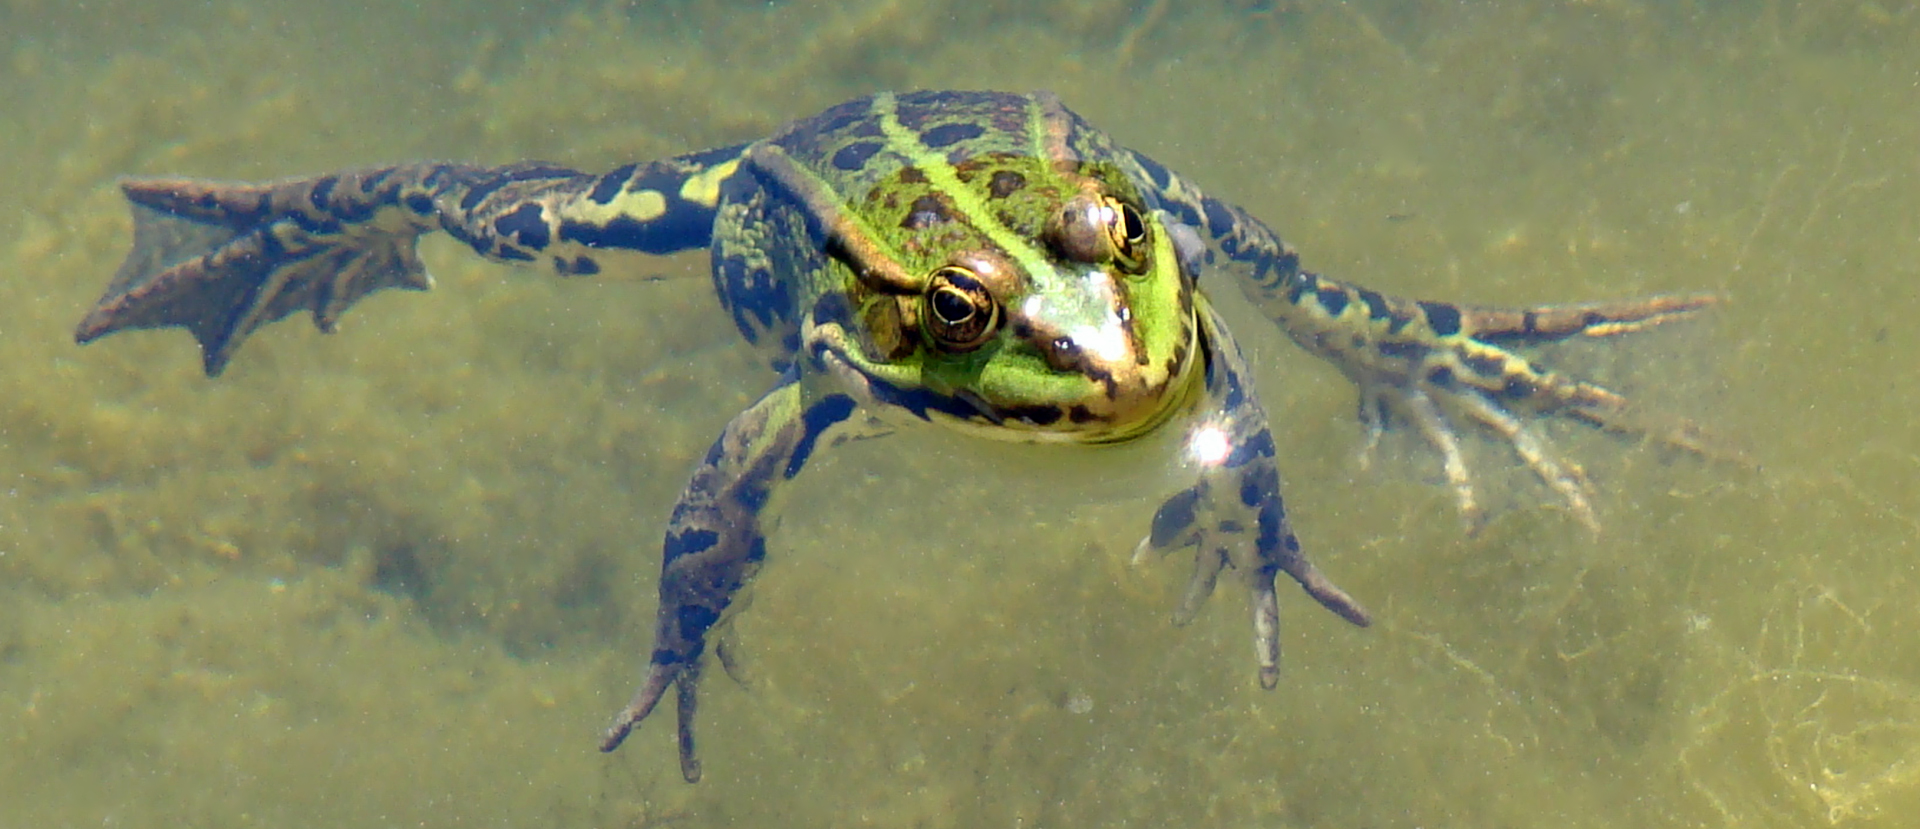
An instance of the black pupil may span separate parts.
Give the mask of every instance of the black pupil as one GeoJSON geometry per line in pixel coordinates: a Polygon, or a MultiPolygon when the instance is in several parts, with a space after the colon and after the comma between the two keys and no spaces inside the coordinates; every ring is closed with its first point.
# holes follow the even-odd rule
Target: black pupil
{"type": "Polygon", "coordinates": [[[935,292],[932,298],[933,309],[940,319],[950,324],[955,324],[966,321],[973,314],[973,305],[959,289],[948,287],[935,292]]]}
{"type": "Polygon", "coordinates": [[[1141,240],[1145,234],[1140,215],[1131,206],[1123,206],[1121,210],[1122,228],[1125,239],[1131,242],[1141,240]]]}

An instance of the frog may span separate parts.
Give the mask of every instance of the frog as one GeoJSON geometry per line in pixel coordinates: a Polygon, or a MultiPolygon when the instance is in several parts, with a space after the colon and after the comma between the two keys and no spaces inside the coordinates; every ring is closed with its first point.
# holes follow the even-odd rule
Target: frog
{"type": "Polygon", "coordinates": [[[304,310],[327,333],[355,303],[384,288],[425,291],[434,285],[415,248],[421,236],[443,231],[485,259],[582,278],[680,251],[708,249],[714,297],[768,367],[769,389],[728,423],[693,470],[663,530],[652,646],[636,692],[599,739],[610,753],[673,691],[681,776],[690,783],[702,776],[694,731],[702,670],[727,655],[715,642],[764,562],[782,496],[817,454],[847,441],[932,425],[988,439],[1102,449],[1172,428],[1190,478],[1145,520],[1135,557],[1190,552],[1194,564],[1173,620],[1186,624],[1226,576],[1248,590],[1257,684],[1271,691],[1280,678],[1279,578],[1284,574],[1320,606],[1358,627],[1374,617],[1313,563],[1296,535],[1284,504],[1275,431],[1213,293],[1228,281],[1292,341],[1352,380],[1367,454],[1386,430],[1404,429],[1438,458],[1442,481],[1471,532],[1487,514],[1462,440],[1481,436],[1505,447],[1577,522],[1598,531],[1592,483],[1541,429],[1556,420],[1700,454],[1706,433],[1689,420],[1652,421],[1625,395],[1529,357],[1546,344],[1613,339],[1696,317],[1720,301],[1712,292],[1535,306],[1487,306],[1401,297],[1312,272],[1269,225],[1091,125],[1049,93],[919,91],[872,94],[791,122],[765,138],[587,173],[557,163],[404,163],[253,184],[170,177],[121,180],[134,223],[130,253],[74,333],[79,344],[133,329],[183,327],[198,341],[205,375],[218,377],[257,328],[304,310]]]}

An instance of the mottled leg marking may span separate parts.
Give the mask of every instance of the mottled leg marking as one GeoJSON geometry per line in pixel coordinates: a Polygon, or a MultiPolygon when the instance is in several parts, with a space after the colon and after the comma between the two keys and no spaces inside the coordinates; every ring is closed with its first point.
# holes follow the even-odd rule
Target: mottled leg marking
{"type": "Polygon", "coordinates": [[[1274,454],[1274,445],[1264,412],[1245,386],[1245,367],[1240,354],[1211,309],[1203,300],[1200,307],[1207,348],[1206,407],[1192,428],[1208,434],[1204,443],[1229,447],[1224,457],[1196,458],[1201,479],[1167,499],[1156,512],[1149,535],[1136,548],[1134,559],[1139,562],[1150,550],[1164,554],[1192,548],[1195,566],[1173,618],[1178,625],[1191,621],[1227,569],[1237,571],[1249,589],[1254,645],[1261,686],[1269,689],[1277,687],[1280,655],[1277,577],[1284,572],[1320,604],[1355,625],[1370,625],[1369,613],[1307,560],[1286,516],[1274,454]]]}
{"type": "MultiPolygon", "coordinates": [[[[1627,397],[1599,385],[1545,371],[1508,351],[1506,347],[1549,343],[1575,338],[1612,338],[1646,331],[1658,326],[1690,320],[1720,304],[1720,297],[1708,294],[1692,294],[1515,309],[1463,308],[1463,326],[1476,344],[1496,352],[1503,367],[1497,387],[1482,385],[1488,393],[1525,389],[1531,392],[1503,408],[1506,412],[1529,408],[1583,422],[1605,431],[1650,437],[1664,445],[1706,457],[1743,462],[1739,452],[1718,443],[1696,424],[1682,418],[1646,418],[1627,397]]],[[[1490,403],[1498,397],[1482,397],[1490,403]]]]}
{"type": "Polygon", "coordinates": [[[121,183],[134,219],[134,246],[99,301],[76,328],[75,339],[82,344],[121,330],[175,326],[188,328],[202,347],[204,371],[218,376],[246,336],[261,326],[301,310],[310,310],[317,328],[330,332],[346,309],[368,293],[390,287],[424,291],[432,285],[414,252],[414,239],[432,226],[427,217],[409,211],[405,194],[440,167],[391,168],[378,185],[363,185],[379,171],[270,185],[228,184],[179,179],[136,180],[121,183]],[[355,194],[357,223],[340,219],[331,193],[355,194]]]}
{"type": "Polygon", "coordinates": [[[709,200],[672,195],[700,178],[732,175],[741,146],[628,166],[601,176],[534,162],[495,167],[429,163],[356,170],[262,184],[173,179],[132,180],[121,183],[135,222],[133,248],[99,301],[75,330],[81,344],[121,330],[175,326],[188,328],[202,347],[205,373],[217,376],[252,331],[298,311],[309,310],[318,328],[329,332],[352,304],[383,288],[425,290],[432,285],[414,250],[420,235],[443,230],[493,261],[546,266],[561,275],[598,274],[611,257],[663,254],[709,244],[715,205],[709,200]]]}
{"type": "Polygon", "coordinates": [[[1625,396],[1595,384],[1557,374],[1522,357],[1514,348],[1582,337],[1617,337],[1688,318],[1716,303],[1711,296],[1673,297],[1524,309],[1492,309],[1436,303],[1408,303],[1308,274],[1299,275],[1314,288],[1296,291],[1296,340],[1339,365],[1359,385],[1365,452],[1371,454],[1392,410],[1405,414],[1423,441],[1440,456],[1446,484],[1452,491],[1471,533],[1485,523],[1456,422],[1476,426],[1507,445],[1531,472],[1553,492],[1583,526],[1597,533],[1599,523],[1586,476],[1578,464],[1556,457],[1551,444],[1530,421],[1559,416],[1611,432],[1648,436],[1668,446],[1707,456],[1736,460],[1738,453],[1717,449],[1699,427],[1683,419],[1647,420],[1625,396]]]}
{"type": "Polygon", "coordinates": [[[1586,526],[1598,526],[1579,468],[1552,457],[1548,442],[1528,424],[1559,416],[1611,432],[1648,437],[1673,448],[1722,460],[1748,461],[1686,420],[1649,417],[1621,395],[1529,362],[1520,352],[1527,347],[1573,339],[1619,337],[1694,318],[1721,301],[1715,295],[1695,294],[1507,309],[1407,300],[1303,271],[1296,253],[1262,222],[1234,206],[1205,195],[1192,183],[1137,155],[1129,159],[1158,185],[1156,209],[1195,229],[1204,249],[1184,253],[1216,270],[1235,273],[1244,293],[1303,348],[1339,367],[1360,389],[1360,419],[1365,432],[1361,463],[1368,464],[1392,413],[1405,413],[1423,440],[1441,456],[1446,481],[1471,529],[1485,520],[1460,443],[1443,413],[1461,417],[1507,443],[1586,526]]]}
{"type": "Polygon", "coordinates": [[[761,567],[766,555],[766,528],[777,510],[777,491],[800,472],[812,455],[855,411],[853,399],[838,393],[808,401],[795,371],[788,371],[780,385],[730,422],[693,474],[673,513],[665,537],[655,635],[647,672],[637,692],[603,735],[601,751],[614,751],[655,708],[670,685],[677,689],[677,735],[683,778],[695,783],[702,772],[695,749],[694,724],[698,685],[709,634],[739,608],[736,598],[761,567]]]}

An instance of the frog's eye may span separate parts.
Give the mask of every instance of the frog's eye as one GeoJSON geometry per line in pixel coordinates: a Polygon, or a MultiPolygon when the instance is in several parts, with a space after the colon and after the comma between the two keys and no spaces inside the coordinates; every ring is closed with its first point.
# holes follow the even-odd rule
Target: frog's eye
{"type": "Polygon", "coordinates": [[[1107,206],[1112,217],[1106,227],[1109,241],[1116,262],[1126,270],[1137,273],[1143,269],[1148,248],[1148,227],[1142,216],[1132,205],[1107,197],[1107,206]]]}
{"type": "Polygon", "coordinates": [[[1112,196],[1088,194],[1071,199],[1056,215],[1048,231],[1049,238],[1058,252],[1074,261],[1092,264],[1114,263],[1127,273],[1143,273],[1151,246],[1147,221],[1135,207],[1112,196]]]}
{"type": "Polygon", "coordinates": [[[982,345],[998,328],[1000,313],[999,304],[974,273],[964,268],[949,266],[936,270],[929,280],[924,303],[923,324],[928,335],[944,350],[955,352],[969,351],[982,345]]]}

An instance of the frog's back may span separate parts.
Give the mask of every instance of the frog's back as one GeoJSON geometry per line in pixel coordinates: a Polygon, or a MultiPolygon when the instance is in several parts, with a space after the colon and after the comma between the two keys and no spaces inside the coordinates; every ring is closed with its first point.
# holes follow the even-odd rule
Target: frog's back
{"type": "MultiPolygon", "coordinates": [[[[1061,208],[1095,176],[1102,188],[1141,204],[1135,179],[1114,163],[1116,147],[1050,95],[971,91],[926,91],[876,95],[847,102],[790,124],[744,151],[741,176],[724,199],[739,204],[739,210],[723,211],[713,236],[716,293],[747,339],[767,353],[777,370],[789,365],[799,343],[800,321],[824,302],[834,308],[844,299],[856,307],[875,294],[916,295],[924,288],[925,274],[988,250],[1036,265],[1054,254],[1039,241],[1061,208]],[[866,255],[848,255],[848,244],[864,248],[866,255]]],[[[1070,289],[1035,271],[1042,292],[1070,289]]]]}
{"type": "Polygon", "coordinates": [[[945,164],[957,165],[979,154],[1031,154],[1032,96],[997,92],[932,91],[866,97],[847,102],[793,123],[769,140],[802,165],[807,166],[843,194],[857,197],[896,177],[904,169],[929,163],[928,151],[940,153],[945,164]]]}

